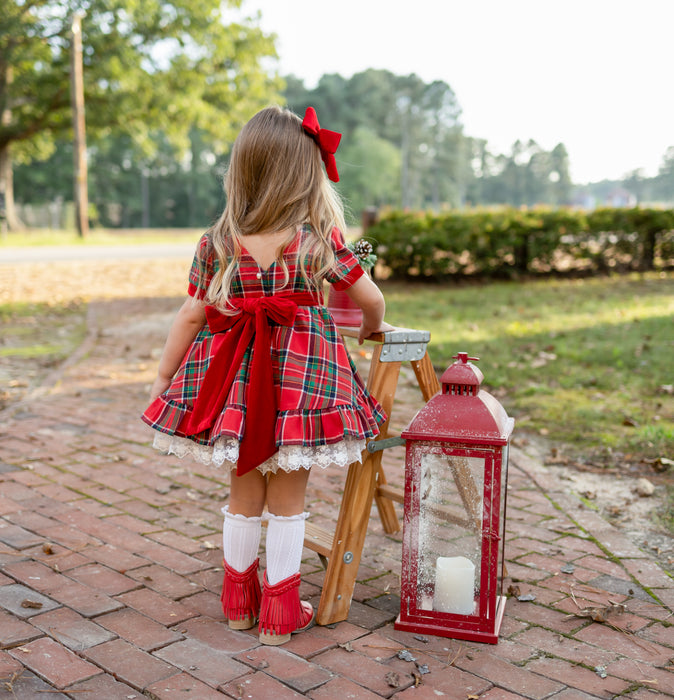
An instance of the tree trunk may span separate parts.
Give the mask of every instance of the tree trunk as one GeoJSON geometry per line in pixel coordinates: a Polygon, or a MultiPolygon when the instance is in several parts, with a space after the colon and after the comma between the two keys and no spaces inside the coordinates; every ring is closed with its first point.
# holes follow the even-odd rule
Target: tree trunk
{"type": "Polygon", "coordinates": [[[141,224],[142,228],[150,228],[150,195],[149,170],[144,167],[141,170],[141,190],[142,212],[142,222],[141,224]]]}
{"type": "MultiPolygon", "coordinates": [[[[3,232],[8,228],[13,231],[24,227],[17,215],[14,202],[13,177],[10,142],[0,145],[0,227],[3,232]]],[[[6,91],[13,81],[13,71],[11,65],[3,63],[3,73],[1,82],[6,91]]],[[[11,112],[5,95],[4,105],[0,113],[0,123],[4,126],[11,124],[11,112]]]]}
{"type": "Polygon", "coordinates": [[[10,230],[17,230],[24,227],[17,215],[14,202],[12,162],[9,143],[0,147],[0,205],[0,220],[4,219],[3,224],[10,230]]]}
{"type": "Polygon", "coordinates": [[[71,99],[73,114],[74,146],[74,193],[76,226],[80,237],[85,238],[89,233],[88,210],[88,195],[85,124],[83,77],[81,23],[83,13],[77,12],[73,15],[72,26],[71,69],[71,99]]]}

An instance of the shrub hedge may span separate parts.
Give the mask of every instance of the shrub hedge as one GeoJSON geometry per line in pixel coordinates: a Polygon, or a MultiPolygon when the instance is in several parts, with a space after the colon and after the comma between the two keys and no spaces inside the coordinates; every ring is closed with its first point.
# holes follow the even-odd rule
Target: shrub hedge
{"type": "Polygon", "coordinates": [[[664,269],[674,267],[674,210],[647,208],[606,208],[587,212],[569,209],[541,210],[510,209],[454,211],[439,213],[392,211],[384,214],[366,230],[366,237],[375,246],[379,261],[394,278],[438,280],[457,275],[510,276],[518,274],[583,273],[587,274],[621,271],[664,269]]]}

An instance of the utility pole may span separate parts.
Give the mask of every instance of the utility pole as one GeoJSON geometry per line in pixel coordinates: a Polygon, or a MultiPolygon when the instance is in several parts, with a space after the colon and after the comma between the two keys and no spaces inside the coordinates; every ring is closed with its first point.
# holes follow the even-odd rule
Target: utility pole
{"type": "Polygon", "coordinates": [[[72,33],[71,60],[71,101],[73,117],[74,144],[74,194],[76,227],[80,237],[85,238],[89,232],[88,215],[88,194],[84,98],[81,21],[84,15],[83,11],[76,11],[73,16],[71,29],[72,33]]]}

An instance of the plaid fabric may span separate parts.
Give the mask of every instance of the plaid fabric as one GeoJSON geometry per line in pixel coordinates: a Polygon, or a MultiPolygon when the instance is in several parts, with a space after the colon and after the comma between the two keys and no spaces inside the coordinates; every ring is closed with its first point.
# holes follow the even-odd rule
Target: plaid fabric
{"type": "MultiPolygon", "coordinates": [[[[337,443],[347,437],[361,439],[374,437],[385,417],[379,403],[367,392],[326,306],[298,307],[295,323],[291,328],[271,323],[271,353],[278,410],[275,435],[277,445],[320,445],[337,443]]],[[[168,390],[146,410],[142,419],[158,431],[185,437],[177,428],[183,416],[191,411],[212,357],[213,336],[206,325],[198,334],[168,390]]],[[[232,286],[232,296],[243,297],[269,296],[279,291],[310,291],[300,274],[297,253],[303,237],[311,234],[309,227],[303,227],[283,255],[289,274],[289,283],[284,287],[285,276],[282,269],[275,261],[265,272],[244,249],[232,286]]],[[[224,407],[213,428],[190,438],[201,444],[212,445],[219,437],[233,437],[240,440],[244,432],[251,351],[250,347],[244,357],[224,407]]],[[[218,266],[206,233],[199,242],[189,277],[189,294],[202,299],[218,266]]],[[[332,241],[337,262],[327,280],[337,287],[345,290],[363,274],[358,261],[346,247],[341,233],[335,228],[332,241]]]]}

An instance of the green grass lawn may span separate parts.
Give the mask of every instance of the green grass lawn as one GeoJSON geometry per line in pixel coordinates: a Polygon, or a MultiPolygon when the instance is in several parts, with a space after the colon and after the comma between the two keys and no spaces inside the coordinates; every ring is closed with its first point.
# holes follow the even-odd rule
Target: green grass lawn
{"type": "Polygon", "coordinates": [[[656,274],[569,280],[551,280],[452,285],[414,285],[380,282],[387,301],[387,320],[396,325],[431,330],[429,352],[437,370],[448,366],[459,350],[481,358],[479,365],[485,376],[485,388],[496,395],[517,420],[517,428],[536,431],[562,443],[575,453],[607,466],[620,466],[619,460],[635,462],[674,456],[674,398],[672,394],[674,345],[674,275],[656,274]]]}

